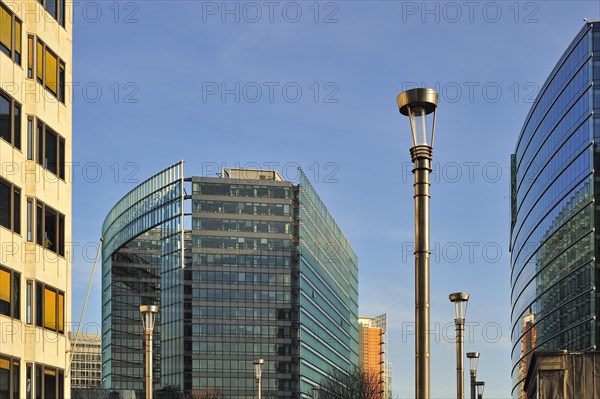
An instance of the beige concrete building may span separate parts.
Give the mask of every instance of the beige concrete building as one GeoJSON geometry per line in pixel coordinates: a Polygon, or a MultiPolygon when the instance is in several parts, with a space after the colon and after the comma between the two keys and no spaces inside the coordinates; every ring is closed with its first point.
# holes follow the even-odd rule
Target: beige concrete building
{"type": "Polygon", "coordinates": [[[67,335],[71,318],[71,231],[72,177],[68,166],[72,164],[72,103],[66,85],[72,81],[72,8],[62,0],[38,0],[16,1],[0,0],[0,398],[70,398],[70,380],[66,373],[69,347],[67,335]]]}

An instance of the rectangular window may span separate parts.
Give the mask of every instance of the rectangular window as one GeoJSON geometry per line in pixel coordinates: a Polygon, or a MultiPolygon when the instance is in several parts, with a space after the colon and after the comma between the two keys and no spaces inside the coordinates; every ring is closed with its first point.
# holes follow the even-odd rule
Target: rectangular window
{"type": "Polygon", "coordinates": [[[56,292],[46,287],[44,290],[44,327],[52,330],[56,330],[57,310],[57,303],[56,292]]]}
{"type": "Polygon", "coordinates": [[[37,129],[37,160],[38,164],[43,165],[44,165],[44,126],[42,122],[38,120],[37,129]]]}
{"type": "Polygon", "coordinates": [[[48,48],[46,48],[45,55],[45,86],[56,96],[58,92],[57,88],[58,61],[56,55],[51,52],[48,48]]]}
{"type": "Polygon", "coordinates": [[[65,0],[37,0],[53,18],[57,20],[60,25],[64,28],[65,26],[65,0]]]}
{"type": "Polygon", "coordinates": [[[8,399],[20,399],[19,393],[20,377],[19,369],[20,361],[18,358],[13,358],[4,356],[0,356],[0,397],[8,399]]]}
{"type": "Polygon", "coordinates": [[[20,20],[16,18],[13,12],[8,8],[4,4],[0,3],[0,50],[13,60],[17,64],[21,65],[21,44],[22,24],[20,20]]]}
{"type": "Polygon", "coordinates": [[[44,62],[43,56],[44,54],[44,44],[38,38],[37,42],[36,51],[36,55],[37,79],[40,84],[43,84],[44,62]]]}
{"type": "Polygon", "coordinates": [[[61,257],[65,255],[65,226],[64,215],[63,215],[59,213],[58,222],[58,253],[61,257]]]}
{"type": "Polygon", "coordinates": [[[37,162],[48,170],[50,171],[64,180],[65,172],[65,139],[58,134],[38,119],[37,128],[37,138],[38,142],[37,149],[37,162]]]}
{"type": "Polygon", "coordinates": [[[65,176],[65,141],[66,140],[61,137],[59,137],[58,159],[58,161],[59,177],[64,180],[65,176]]]}
{"type": "Polygon", "coordinates": [[[46,205],[45,209],[44,232],[45,244],[45,248],[57,253],[58,244],[57,246],[57,213],[48,207],[46,205]]]}
{"type": "Polygon", "coordinates": [[[32,390],[33,386],[32,375],[32,364],[27,362],[26,367],[26,399],[32,399],[32,390]]]}
{"type": "Polygon", "coordinates": [[[33,322],[33,315],[32,311],[33,305],[33,281],[29,279],[26,283],[26,323],[28,324],[32,324],[33,322]]]}
{"type": "Polygon", "coordinates": [[[35,367],[35,398],[37,399],[41,399],[43,398],[42,377],[43,368],[41,365],[37,364],[35,367]]]}
{"type": "Polygon", "coordinates": [[[58,95],[59,100],[63,103],[65,102],[65,79],[66,67],[64,62],[60,60],[59,67],[59,88],[58,86],[59,93],[59,97],[58,95]]]}
{"type": "Polygon", "coordinates": [[[9,182],[0,178],[0,225],[20,235],[20,189],[9,182]]]}
{"type": "Polygon", "coordinates": [[[34,61],[33,62],[34,54],[34,39],[33,35],[28,35],[28,39],[27,70],[27,76],[29,79],[33,79],[33,75],[34,61]]]}
{"type": "Polygon", "coordinates": [[[26,218],[27,216],[27,231],[26,233],[27,237],[27,241],[30,242],[33,240],[33,199],[29,198],[27,200],[26,218]]]}
{"type": "Polygon", "coordinates": [[[0,137],[17,148],[17,149],[21,149],[21,105],[4,92],[0,91],[0,137]]]}
{"type": "Polygon", "coordinates": [[[44,233],[43,224],[44,220],[43,215],[43,205],[39,202],[37,202],[36,207],[36,242],[39,246],[43,244],[43,236],[44,238],[43,231],[44,233]]]}
{"type": "MultiPolygon", "coordinates": [[[[43,316],[42,318],[43,310],[43,295],[42,297],[43,290],[43,286],[39,281],[36,285],[35,305],[36,323],[37,326],[42,327],[43,325],[43,316]]],[[[38,391],[36,388],[36,395],[38,391]]],[[[36,377],[36,382],[37,380],[37,375],[36,377]]]]}
{"type": "Polygon", "coordinates": [[[18,319],[20,319],[20,273],[16,272],[4,267],[0,267],[0,314],[18,319]]]}
{"type": "Polygon", "coordinates": [[[35,142],[34,138],[33,117],[28,117],[27,120],[27,159],[29,160],[33,160],[34,158],[34,142],[35,142]]]}

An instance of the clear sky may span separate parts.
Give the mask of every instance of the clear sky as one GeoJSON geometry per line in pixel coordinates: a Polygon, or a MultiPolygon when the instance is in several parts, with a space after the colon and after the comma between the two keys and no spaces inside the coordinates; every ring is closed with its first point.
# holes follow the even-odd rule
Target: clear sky
{"type": "MultiPolygon", "coordinates": [[[[116,201],[139,182],[177,160],[186,159],[186,175],[212,175],[223,166],[277,168],[287,179],[296,180],[295,166],[302,166],[360,258],[360,315],[389,314],[389,359],[393,364],[393,396],[409,399],[414,393],[414,339],[413,193],[408,120],[399,114],[394,97],[403,90],[424,84],[440,91],[432,192],[431,322],[434,329],[432,339],[432,395],[436,398],[455,398],[454,311],[447,294],[462,290],[472,294],[467,316],[466,351],[481,351],[478,378],[486,382],[486,398],[509,398],[510,392],[509,178],[509,158],[530,105],[554,65],[583,24],[583,18],[600,19],[600,1],[482,1],[467,2],[357,1],[240,2],[184,1],[76,1],[74,8],[73,90],[74,226],[73,305],[73,321],[78,321],[103,220],[116,201]]],[[[87,331],[99,331],[101,284],[98,268],[85,317],[87,331]]]]}

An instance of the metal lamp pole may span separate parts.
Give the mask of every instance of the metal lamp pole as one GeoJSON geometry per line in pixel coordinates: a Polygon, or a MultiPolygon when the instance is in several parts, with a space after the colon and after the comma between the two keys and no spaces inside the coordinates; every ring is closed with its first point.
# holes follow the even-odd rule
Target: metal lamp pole
{"type": "Polygon", "coordinates": [[[263,370],[264,359],[260,358],[261,359],[256,359],[253,361],[255,377],[257,385],[257,399],[261,399],[262,381],[262,368],[263,370]]]}
{"type": "Polygon", "coordinates": [[[463,362],[464,350],[464,328],[465,320],[469,297],[468,293],[461,292],[450,294],[449,297],[450,301],[454,303],[456,315],[455,321],[456,327],[456,352],[457,364],[456,368],[457,374],[457,399],[464,399],[464,366],[463,362]]]}
{"type": "Polygon", "coordinates": [[[153,347],[153,331],[155,323],[156,315],[159,309],[157,305],[142,305],[140,308],[145,337],[146,369],[146,399],[152,399],[153,395],[153,372],[152,368],[153,364],[152,361],[153,353],[152,355],[153,347]]]}
{"type": "Polygon", "coordinates": [[[468,352],[467,357],[470,363],[470,377],[471,399],[476,399],[476,378],[478,362],[480,354],[479,352],[468,352]]]}
{"type": "Polygon", "coordinates": [[[414,164],[413,172],[414,176],[415,228],[415,312],[416,320],[415,365],[415,389],[416,399],[430,399],[430,341],[429,337],[430,313],[430,279],[429,275],[430,263],[430,183],[429,176],[432,169],[432,156],[438,95],[435,90],[427,88],[417,88],[403,92],[397,96],[397,103],[401,114],[409,117],[413,141],[413,146],[410,150],[411,157],[414,164]],[[427,118],[428,114],[433,114],[433,121],[429,132],[427,126],[427,118]]]}

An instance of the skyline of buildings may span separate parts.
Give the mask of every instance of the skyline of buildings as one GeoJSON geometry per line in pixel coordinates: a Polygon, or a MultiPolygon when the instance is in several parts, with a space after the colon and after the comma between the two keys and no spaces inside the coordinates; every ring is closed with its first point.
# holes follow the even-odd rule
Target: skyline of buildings
{"type": "Polygon", "coordinates": [[[596,260],[600,252],[597,229],[600,225],[600,214],[594,204],[599,199],[600,189],[597,173],[600,159],[596,142],[600,137],[600,25],[587,20],[584,26],[558,61],[541,90],[525,121],[511,161],[512,169],[511,194],[511,272],[513,398],[525,398],[524,383],[534,352],[555,350],[580,351],[596,350],[600,344],[599,313],[600,297],[596,291],[600,276],[596,260]]]}
{"type": "Polygon", "coordinates": [[[65,178],[66,167],[72,163],[72,104],[65,100],[65,84],[72,81],[72,17],[63,0],[23,1],[0,1],[0,123],[0,245],[0,323],[3,327],[0,345],[0,397],[9,399],[36,398],[61,398],[70,392],[70,378],[65,374],[69,345],[68,338],[71,316],[71,262],[72,182],[65,178]]]}
{"type": "Polygon", "coordinates": [[[349,370],[358,365],[358,266],[356,256],[330,214],[301,170],[298,185],[285,180],[275,171],[224,168],[221,177],[184,177],[182,162],[170,167],[140,184],[118,202],[107,217],[103,229],[103,388],[111,390],[143,392],[143,382],[136,373],[143,371],[144,352],[140,338],[139,304],[152,304],[160,306],[155,355],[155,389],[172,389],[188,393],[201,389],[216,389],[226,397],[254,398],[256,386],[251,361],[258,357],[265,359],[262,383],[264,397],[312,398],[312,390],[334,370],[349,370]]]}

